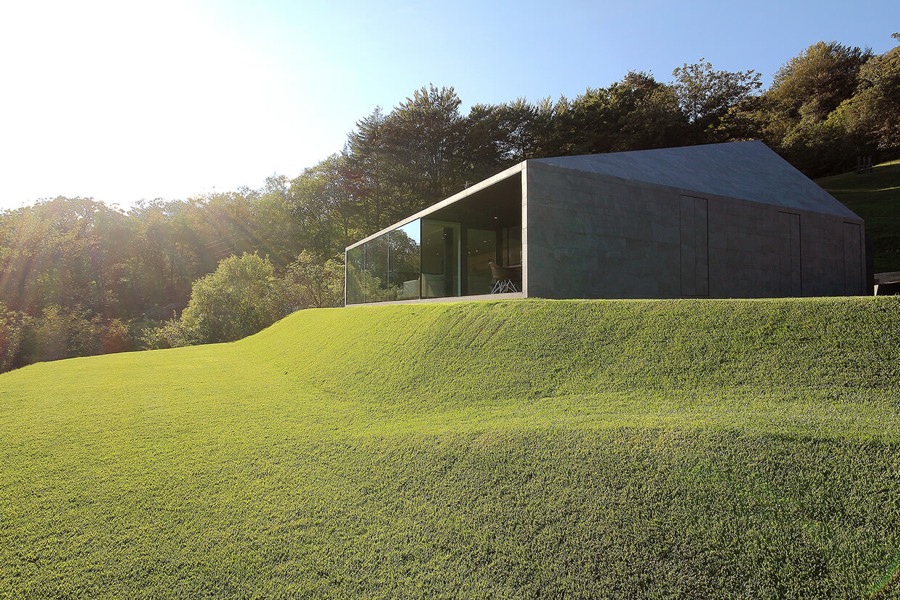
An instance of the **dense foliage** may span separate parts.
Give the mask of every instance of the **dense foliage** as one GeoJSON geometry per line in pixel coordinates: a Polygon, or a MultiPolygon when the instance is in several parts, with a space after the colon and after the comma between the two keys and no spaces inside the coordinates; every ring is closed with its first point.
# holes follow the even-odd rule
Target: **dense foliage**
{"type": "Polygon", "coordinates": [[[293,179],[273,175],[260,190],[243,189],[182,200],[144,202],[125,212],[93,200],[59,198],[0,213],[0,309],[3,315],[2,370],[40,360],[159,345],[159,327],[182,332],[184,322],[162,323],[180,315],[198,289],[194,282],[216,270],[220,260],[246,253],[268,260],[289,297],[279,300],[293,308],[340,304],[338,267],[344,246],[526,158],[631,150],[756,138],[761,139],[811,176],[852,169],[860,157],[886,158],[900,151],[900,46],[878,56],[864,49],[820,41],[783,65],[769,90],[761,90],[760,73],[721,71],[705,60],[674,69],[672,83],[661,82],[649,73],[633,72],[606,87],[590,88],[576,98],[532,103],[522,99],[495,105],[474,104],[465,115],[453,88],[423,87],[387,113],[378,108],[357,123],[342,152],[330,156],[293,179]]]}
{"type": "Polygon", "coordinates": [[[818,180],[819,184],[855,212],[865,218],[866,238],[873,245],[870,255],[875,273],[900,271],[900,159],[875,166],[872,171],[861,176],[851,172],[818,180]]]}
{"type": "Polygon", "coordinates": [[[385,598],[896,598],[900,583],[900,298],[843,298],[736,301],[520,301],[365,307],[303,311],[237,343],[87,358],[33,366],[0,376],[0,598],[366,597],[385,598]]]}

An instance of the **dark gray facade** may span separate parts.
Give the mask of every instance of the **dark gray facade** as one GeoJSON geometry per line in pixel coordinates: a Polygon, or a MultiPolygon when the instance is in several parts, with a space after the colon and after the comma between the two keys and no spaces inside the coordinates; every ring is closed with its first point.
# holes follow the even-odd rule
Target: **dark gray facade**
{"type": "Polygon", "coordinates": [[[863,220],[760,142],[743,142],[636,152],[528,160],[348,248],[347,303],[486,295],[492,287],[488,261],[516,268],[518,296],[554,298],[704,298],[857,295],[866,293],[863,220]],[[375,250],[400,230],[420,233],[418,240],[407,239],[395,258],[375,250]],[[392,276],[401,258],[406,261],[402,274],[392,276]]]}

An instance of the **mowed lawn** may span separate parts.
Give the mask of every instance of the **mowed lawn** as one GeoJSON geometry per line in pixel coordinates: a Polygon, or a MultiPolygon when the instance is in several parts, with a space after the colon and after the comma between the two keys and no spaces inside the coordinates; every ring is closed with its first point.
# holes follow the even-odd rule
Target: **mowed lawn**
{"type": "Polygon", "coordinates": [[[0,598],[255,598],[265,597],[628,598],[698,597],[799,598],[895,598],[900,596],[900,301],[897,297],[742,301],[519,301],[371,307],[301,311],[243,342],[40,363],[0,377],[0,598]]]}

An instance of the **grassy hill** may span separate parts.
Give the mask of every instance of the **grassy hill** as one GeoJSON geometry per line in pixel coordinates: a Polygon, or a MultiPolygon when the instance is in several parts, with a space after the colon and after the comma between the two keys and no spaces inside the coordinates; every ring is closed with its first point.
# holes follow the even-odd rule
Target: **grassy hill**
{"type": "Polygon", "coordinates": [[[407,597],[503,598],[600,597],[897,598],[900,592],[900,298],[740,301],[520,301],[369,307],[302,311],[239,343],[86,358],[32,366],[0,376],[0,598],[407,597]]]}
{"type": "Polygon", "coordinates": [[[900,271],[900,160],[875,166],[871,173],[859,174],[853,172],[817,180],[817,183],[863,218],[866,224],[866,233],[874,242],[874,272],[889,272],[900,271]]]}

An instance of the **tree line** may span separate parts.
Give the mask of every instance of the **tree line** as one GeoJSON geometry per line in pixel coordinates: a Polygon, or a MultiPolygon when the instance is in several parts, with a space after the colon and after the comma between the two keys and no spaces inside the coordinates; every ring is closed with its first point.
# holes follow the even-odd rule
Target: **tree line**
{"type": "Polygon", "coordinates": [[[575,98],[473,105],[465,115],[453,87],[424,86],[386,113],[379,107],[358,121],[341,151],[304,170],[296,179],[274,175],[259,189],[242,189],[181,200],[140,202],[126,212],[89,198],[57,198],[0,214],[0,371],[37,361],[126,350],[233,340],[260,329],[294,309],[341,304],[343,247],[527,158],[625,151],[760,138],[798,168],[814,177],[853,169],[859,157],[890,158],[900,151],[900,45],[882,54],[833,42],[818,42],[786,62],[765,91],[757,71],[723,72],[705,60],[675,68],[669,82],[659,82],[651,73],[631,72],[607,87],[589,88],[575,98]]]}

